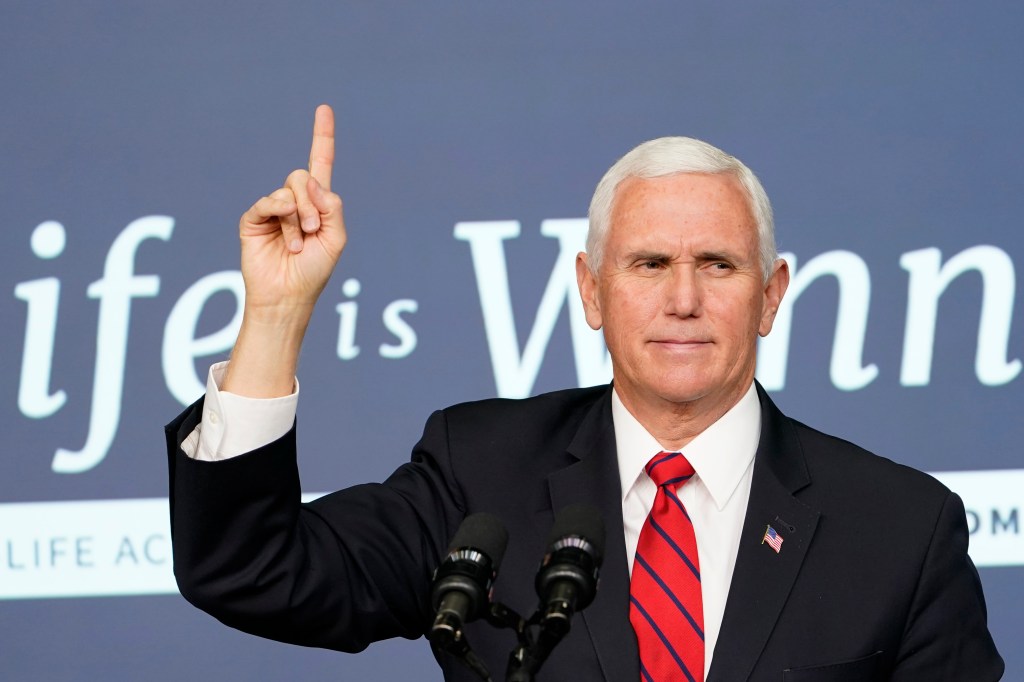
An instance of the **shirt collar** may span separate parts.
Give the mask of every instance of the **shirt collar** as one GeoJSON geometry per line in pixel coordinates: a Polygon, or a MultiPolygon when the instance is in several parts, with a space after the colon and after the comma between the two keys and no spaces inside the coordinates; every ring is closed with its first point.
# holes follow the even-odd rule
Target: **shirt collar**
{"type": "MultiPolygon", "coordinates": [[[[761,422],[760,406],[754,383],[731,409],[683,448],[683,453],[694,467],[698,479],[705,485],[719,510],[726,505],[753,459],[759,442],[761,422]]],[[[623,499],[640,477],[645,476],[644,467],[653,456],[664,449],[622,404],[617,392],[613,390],[612,411],[622,494],[623,499]]]]}

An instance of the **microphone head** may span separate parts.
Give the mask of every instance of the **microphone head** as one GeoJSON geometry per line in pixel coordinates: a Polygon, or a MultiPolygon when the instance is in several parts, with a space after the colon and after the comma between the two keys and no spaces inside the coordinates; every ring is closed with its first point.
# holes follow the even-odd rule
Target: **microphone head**
{"type": "Polygon", "coordinates": [[[592,505],[582,504],[573,504],[563,508],[557,514],[549,536],[548,546],[552,548],[567,538],[574,537],[582,538],[590,546],[594,561],[598,566],[602,562],[605,545],[605,529],[602,516],[598,509],[592,505]]]}
{"type": "Polygon", "coordinates": [[[604,551],[605,527],[600,513],[593,505],[575,504],[562,509],[557,513],[550,535],[548,549],[535,580],[535,588],[541,600],[540,617],[543,632],[558,639],[569,631],[572,615],[590,604],[596,595],[600,567],[604,551]]]}
{"type": "Polygon", "coordinates": [[[476,513],[464,519],[450,544],[448,555],[434,571],[431,590],[431,603],[437,615],[430,637],[433,644],[443,643],[447,638],[456,637],[463,623],[472,621],[482,616],[488,607],[492,588],[507,545],[508,535],[503,525],[495,516],[485,513],[476,513]]]}
{"type": "Polygon", "coordinates": [[[501,521],[494,515],[484,512],[479,512],[466,517],[461,524],[449,546],[449,553],[468,548],[472,548],[486,555],[490,560],[494,571],[498,571],[508,544],[508,533],[501,521]]]}

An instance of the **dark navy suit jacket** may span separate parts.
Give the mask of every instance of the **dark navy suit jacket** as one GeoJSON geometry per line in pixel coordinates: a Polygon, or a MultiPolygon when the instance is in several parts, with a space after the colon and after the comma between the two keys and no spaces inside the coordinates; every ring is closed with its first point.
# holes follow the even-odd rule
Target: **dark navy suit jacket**
{"type": "MultiPolygon", "coordinates": [[[[175,574],[184,597],[230,626],[282,641],[354,652],[384,637],[421,637],[432,622],[429,595],[431,574],[464,516],[482,510],[498,515],[509,530],[510,540],[494,597],[525,614],[537,606],[533,580],[557,509],[578,501],[602,508],[608,533],[599,593],[545,665],[537,680],[639,680],[636,640],[628,619],[628,577],[609,386],[556,392],[524,400],[490,400],[459,405],[432,414],[410,460],[382,484],[359,485],[300,506],[294,429],[276,442],[236,458],[213,463],[191,460],[178,447],[201,418],[202,400],[167,426],[175,574]]],[[[985,605],[977,573],[967,554],[968,535],[962,501],[931,477],[814,430],[783,415],[759,386],[762,429],[735,570],[708,681],[997,680],[1004,669],[987,629],[985,605]],[[785,538],[778,554],[761,541],[769,523],[785,538]]],[[[478,622],[467,627],[468,641],[500,680],[514,636],[478,622]]],[[[478,679],[444,655],[439,659],[448,681],[478,679]]]]}

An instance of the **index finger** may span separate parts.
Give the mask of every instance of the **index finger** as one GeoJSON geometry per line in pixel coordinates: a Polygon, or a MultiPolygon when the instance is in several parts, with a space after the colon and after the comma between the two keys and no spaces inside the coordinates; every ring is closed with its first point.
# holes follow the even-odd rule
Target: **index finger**
{"type": "Polygon", "coordinates": [[[326,191],[330,191],[330,187],[334,158],[334,115],[330,105],[322,104],[316,108],[313,130],[313,134],[309,160],[309,172],[326,191]]]}

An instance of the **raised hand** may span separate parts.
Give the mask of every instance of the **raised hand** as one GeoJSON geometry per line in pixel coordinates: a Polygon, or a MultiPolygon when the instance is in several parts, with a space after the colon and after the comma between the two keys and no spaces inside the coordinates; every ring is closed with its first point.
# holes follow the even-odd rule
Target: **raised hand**
{"type": "Polygon", "coordinates": [[[283,187],[262,198],[242,215],[239,228],[242,252],[242,270],[246,285],[247,309],[255,312],[260,308],[291,307],[311,307],[330,276],[346,242],[341,199],[330,191],[334,154],[334,117],[330,106],[322,105],[316,109],[308,170],[295,170],[287,178],[283,187]]]}
{"type": "Polygon", "coordinates": [[[242,326],[221,389],[250,397],[274,397],[290,393],[303,337],[316,301],[327,282],[346,243],[341,198],[330,190],[334,156],[334,116],[330,106],[322,105],[316,109],[308,170],[294,170],[287,178],[283,187],[257,201],[241,218],[239,228],[241,244],[241,266],[246,289],[246,299],[242,326]]]}

